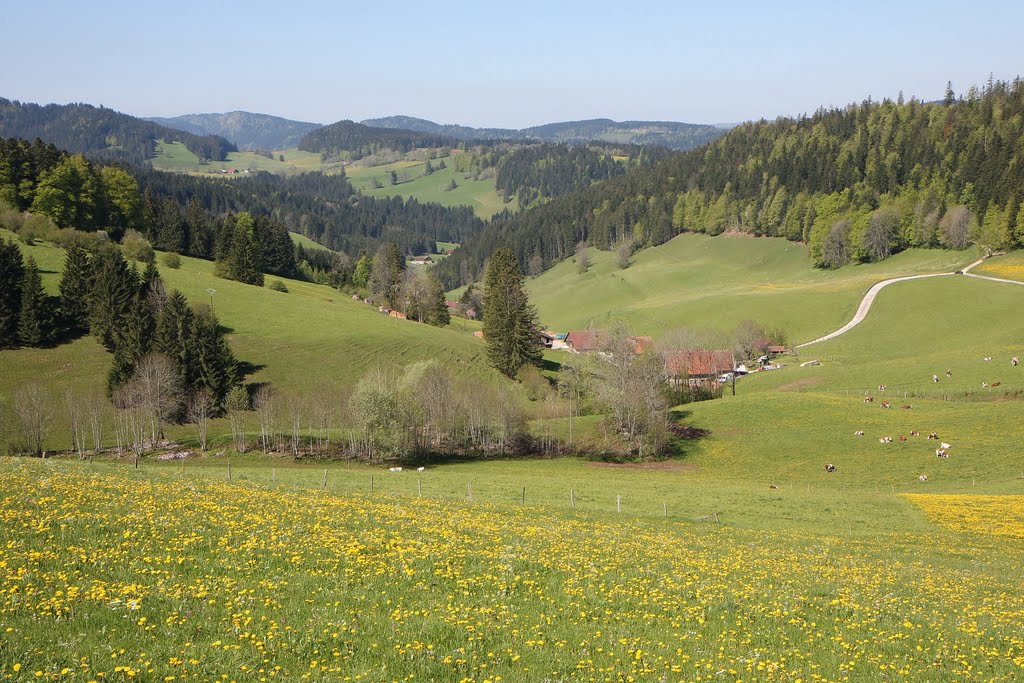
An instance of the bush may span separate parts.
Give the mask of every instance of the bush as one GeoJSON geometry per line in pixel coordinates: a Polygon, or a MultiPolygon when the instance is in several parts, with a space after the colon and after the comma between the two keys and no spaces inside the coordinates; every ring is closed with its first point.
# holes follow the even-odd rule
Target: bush
{"type": "Polygon", "coordinates": [[[163,254],[162,262],[167,268],[174,269],[179,269],[181,266],[181,258],[177,253],[171,252],[163,254]]]}
{"type": "Polygon", "coordinates": [[[151,245],[140,232],[129,229],[122,240],[122,251],[125,257],[134,260],[146,263],[152,263],[155,258],[155,253],[151,245]]]}
{"type": "Polygon", "coordinates": [[[273,280],[269,286],[270,289],[279,292],[286,293],[289,291],[287,287],[283,281],[279,280],[273,280]]]}

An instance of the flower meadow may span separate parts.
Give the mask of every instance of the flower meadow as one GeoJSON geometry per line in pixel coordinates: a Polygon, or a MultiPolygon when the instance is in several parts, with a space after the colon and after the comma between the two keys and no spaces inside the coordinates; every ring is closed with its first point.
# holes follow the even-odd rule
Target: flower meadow
{"type": "Polygon", "coordinates": [[[923,510],[931,521],[944,527],[957,531],[1024,539],[1024,496],[925,495],[908,493],[907,498],[923,510]]]}
{"type": "Polygon", "coordinates": [[[822,533],[754,531],[702,524],[623,518],[612,521],[539,509],[380,495],[343,496],[321,491],[268,487],[160,472],[22,460],[0,460],[0,680],[37,681],[858,681],[1002,681],[1024,678],[1024,597],[1020,550],[969,530],[851,540],[822,533]]]}

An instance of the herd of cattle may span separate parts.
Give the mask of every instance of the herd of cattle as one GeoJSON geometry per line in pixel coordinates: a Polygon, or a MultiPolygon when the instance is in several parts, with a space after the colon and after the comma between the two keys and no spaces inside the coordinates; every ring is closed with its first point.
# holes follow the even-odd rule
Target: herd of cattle
{"type": "MultiPolygon", "coordinates": [[[[936,432],[931,432],[926,439],[940,441],[940,447],[935,450],[935,456],[942,459],[948,458],[952,445],[941,440],[936,432]]],[[[991,382],[982,382],[982,388],[997,387],[1001,386],[1001,381],[991,382]]],[[[834,473],[838,470],[833,463],[826,463],[825,468],[825,473],[834,473]]],[[[884,444],[894,443],[894,439],[890,436],[883,436],[879,438],[879,443],[884,444]]],[[[1020,363],[1019,357],[1015,356],[1010,359],[1011,367],[1017,367],[1020,363]]],[[[881,408],[887,409],[892,407],[890,401],[884,400],[879,403],[881,408]]],[[[868,395],[863,398],[863,403],[874,403],[875,396],[868,395]]],[[[878,393],[885,392],[887,388],[884,383],[877,386],[878,393]]],[[[928,482],[928,476],[922,473],[917,479],[921,482],[928,482]]],[[[856,430],[853,435],[860,437],[865,435],[865,430],[856,430]]],[[[898,437],[899,442],[906,442],[909,438],[901,433],[898,437]]],[[[920,436],[920,432],[912,429],[909,433],[910,437],[920,436]]],[[[947,378],[952,378],[952,369],[946,369],[945,374],[947,378]]],[[[900,408],[908,410],[912,409],[912,404],[903,404],[900,408]]],[[[938,374],[933,374],[933,382],[940,382],[938,374]]],[[[992,362],[992,356],[982,358],[986,362],[992,362]]]]}

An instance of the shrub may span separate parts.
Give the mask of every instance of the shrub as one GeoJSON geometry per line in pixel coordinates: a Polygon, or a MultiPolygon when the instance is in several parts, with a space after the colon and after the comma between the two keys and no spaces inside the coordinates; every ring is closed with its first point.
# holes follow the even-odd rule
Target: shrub
{"type": "Polygon", "coordinates": [[[151,245],[140,232],[133,230],[128,230],[122,240],[122,251],[125,257],[134,260],[146,263],[150,263],[154,261],[155,257],[154,251],[151,245]]]}
{"type": "Polygon", "coordinates": [[[181,258],[177,253],[169,252],[162,255],[162,263],[167,267],[171,269],[179,269],[181,266],[181,258]]]}
{"type": "Polygon", "coordinates": [[[270,283],[269,288],[272,290],[284,293],[286,293],[289,291],[287,287],[283,281],[279,280],[275,280],[270,283]]]}

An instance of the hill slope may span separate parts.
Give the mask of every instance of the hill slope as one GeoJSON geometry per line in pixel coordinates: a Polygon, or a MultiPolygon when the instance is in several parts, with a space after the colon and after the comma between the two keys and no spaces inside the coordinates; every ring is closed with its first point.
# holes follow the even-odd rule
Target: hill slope
{"type": "Polygon", "coordinates": [[[640,169],[496,223],[468,244],[441,270],[448,275],[478,271],[489,254],[501,246],[511,246],[524,264],[537,254],[547,266],[568,257],[582,239],[606,250],[625,240],[638,247],[662,244],[681,232],[695,231],[715,235],[730,230],[808,242],[810,259],[819,266],[833,267],[853,261],[877,261],[908,247],[965,246],[973,241],[995,250],[1024,242],[1020,189],[1024,184],[1024,80],[1010,84],[996,83],[963,99],[940,103],[870,101],[840,109],[820,110],[814,116],[745,124],[731,130],[705,148],[679,154],[648,169],[640,169]],[[460,259],[470,260],[469,268],[462,267],[460,259]]]}
{"type": "Polygon", "coordinates": [[[102,107],[98,108],[87,104],[49,105],[43,106],[0,98],[0,137],[14,137],[32,140],[39,138],[72,153],[82,153],[94,159],[141,164],[155,155],[157,140],[172,142],[180,141],[194,154],[203,159],[223,160],[228,152],[237,151],[233,144],[212,134],[203,136],[166,127],[102,107]]]}
{"type": "Polygon", "coordinates": [[[657,145],[679,150],[694,149],[714,139],[723,133],[722,129],[711,125],[661,121],[630,121],[618,122],[608,119],[598,119],[553,123],[521,129],[476,128],[452,124],[441,125],[428,120],[401,115],[365,120],[360,123],[370,126],[409,130],[427,134],[449,136],[463,140],[508,140],[579,144],[589,142],[605,142],[618,144],[657,145]]]}
{"type": "Polygon", "coordinates": [[[177,129],[200,135],[215,135],[220,136],[232,142],[242,149],[281,150],[295,148],[305,134],[320,127],[323,124],[296,121],[270,115],[240,111],[222,113],[191,114],[168,118],[150,117],[146,119],[167,127],[177,129]]]}

